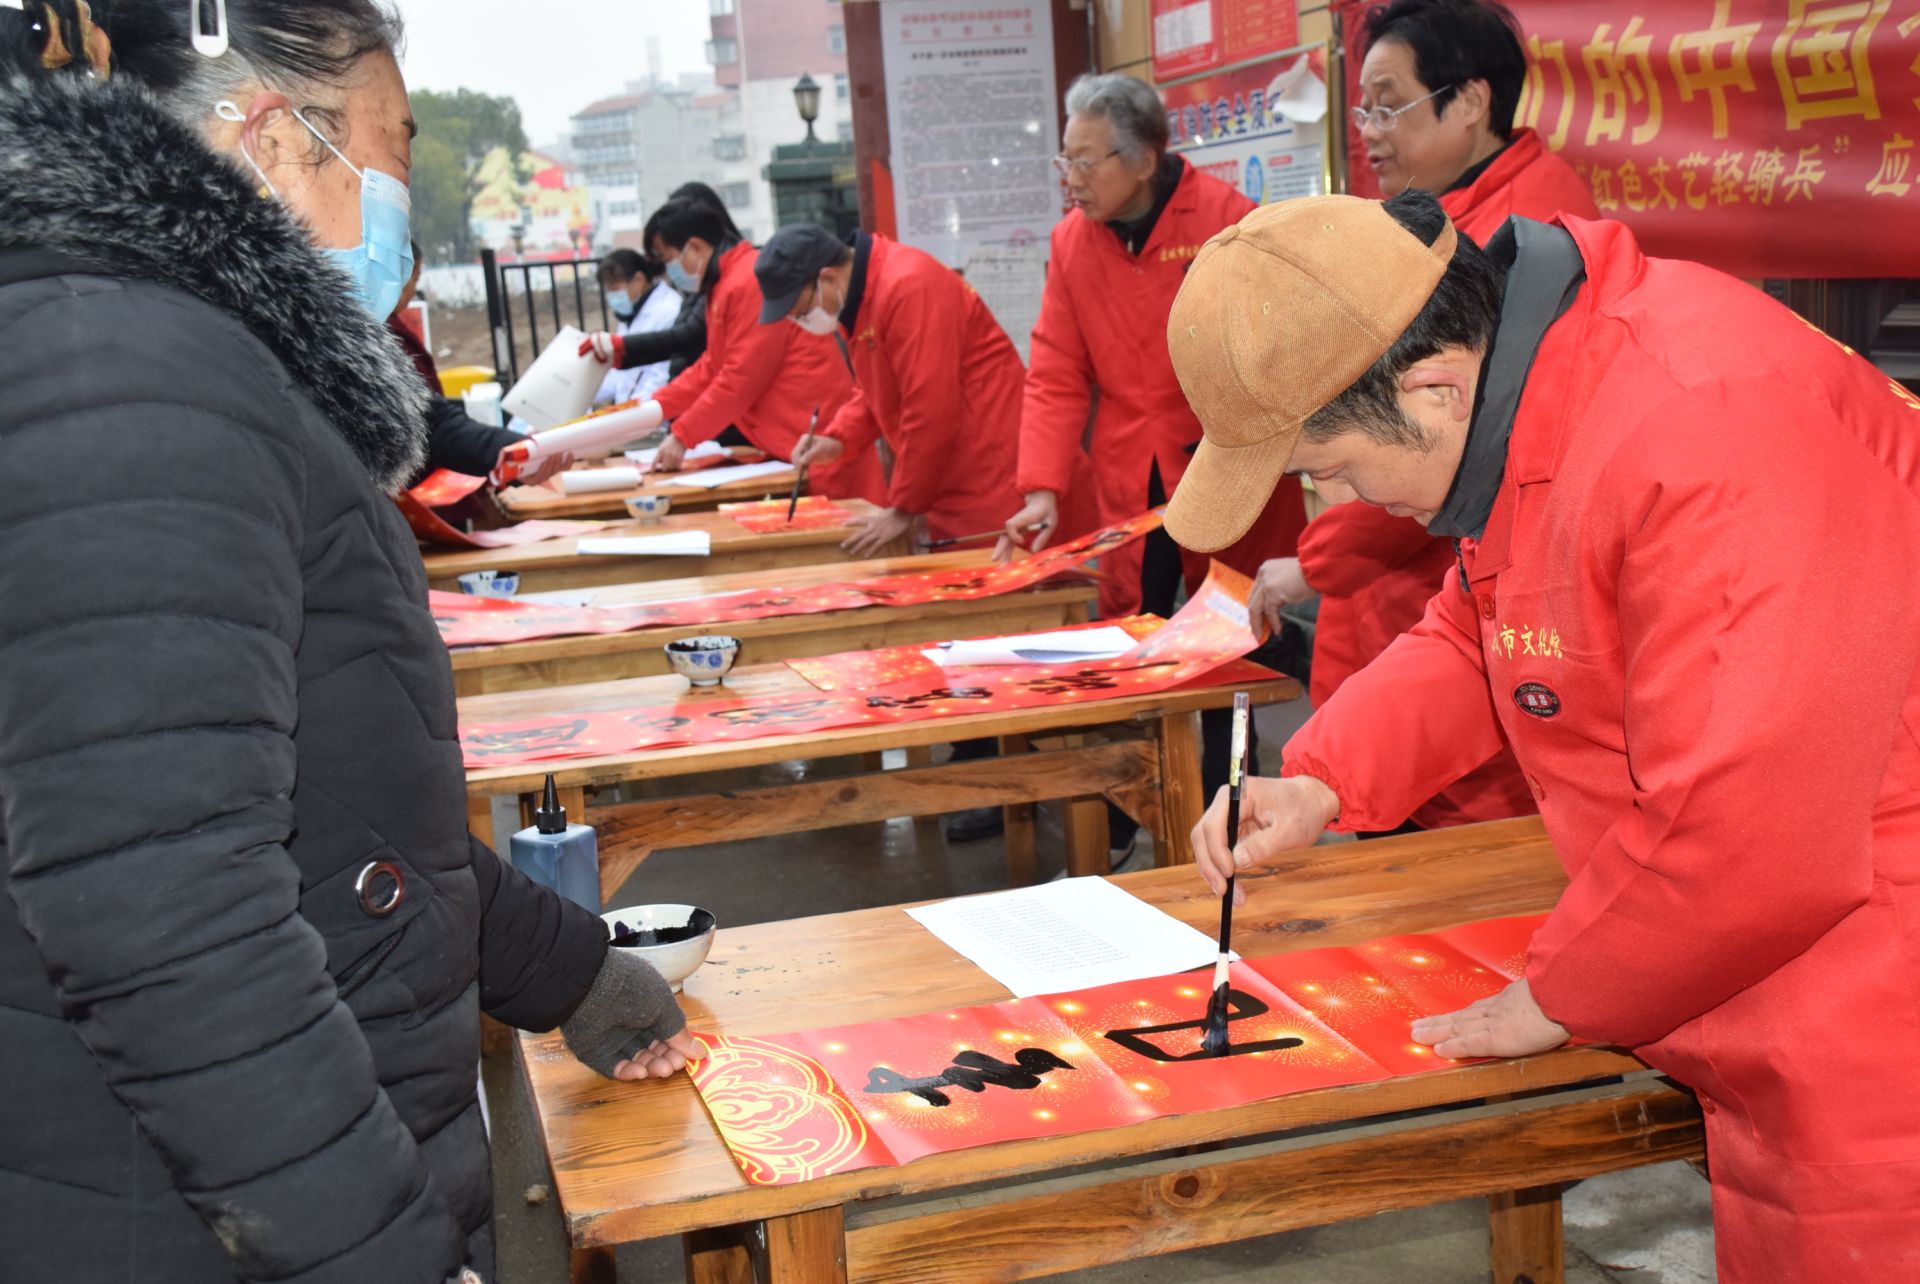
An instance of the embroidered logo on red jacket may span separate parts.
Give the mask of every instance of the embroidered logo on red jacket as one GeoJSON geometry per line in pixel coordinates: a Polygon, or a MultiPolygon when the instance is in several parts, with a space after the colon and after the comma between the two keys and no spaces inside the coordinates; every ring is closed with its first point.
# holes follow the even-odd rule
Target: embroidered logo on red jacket
{"type": "Polygon", "coordinates": [[[1518,685],[1513,694],[1514,702],[1522,711],[1539,718],[1550,718],[1561,712],[1561,700],[1555,692],[1541,683],[1529,682],[1518,685]]]}

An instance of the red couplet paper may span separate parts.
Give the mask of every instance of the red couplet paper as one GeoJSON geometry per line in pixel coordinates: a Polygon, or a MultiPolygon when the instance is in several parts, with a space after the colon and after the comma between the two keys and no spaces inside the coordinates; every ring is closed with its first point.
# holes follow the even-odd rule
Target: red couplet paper
{"type": "MultiPolygon", "coordinates": [[[[460,728],[464,762],[469,769],[804,734],[845,727],[931,720],[972,713],[996,712],[1156,693],[1203,681],[1210,686],[1271,680],[1273,672],[1240,659],[1258,643],[1248,627],[1244,603],[1208,589],[1225,580],[1245,587],[1246,580],[1217,565],[1206,584],[1172,620],[1159,626],[1135,650],[1115,659],[1068,666],[1029,665],[943,671],[929,664],[899,680],[813,694],[792,694],[756,699],[697,694],[668,707],[654,704],[626,710],[552,713],[542,717],[466,724],[460,728]]],[[[822,661],[822,674],[864,673],[871,653],[854,653],[822,661]]]]}
{"type": "Polygon", "coordinates": [[[823,497],[808,496],[800,499],[790,519],[787,515],[791,500],[770,500],[722,504],[718,510],[729,516],[750,533],[758,534],[840,528],[850,525],[853,519],[852,513],[831,500],[823,497]]]}
{"type": "Polygon", "coordinates": [[[503,548],[555,539],[581,536],[605,529],[610,523],[598,521],[556,520],[531,520],[498,530],[464,533],[441,518],[409,491],[394,496],[394,501],[418,539],[429,544],[482,548],[503,548]]]}
{"type": "MultiPolygon", "coordinates": [[[[614,634],[670,625],[701,625],[869,608],[981,599],[1024,589],[1073,570],[1158,528],[1162,517],[1155,511],[1024,559],[999,565],[866,578],[793,590],[767,588],[672,601],[608,607],[571,607],[433,592],[429,604],[444,641],[449,647],[499,644],[565,636],[614,634]]],[[[451,539],[472,541],[482,536],[465,536],[423,509],[419,518],[443,526],[451,539]]],[[[510,530],[567,523],[524,523],[510,530]]]]}
{"type": "Polygon", "coordinates": [[[1526,946],[1544,915],[1494,920],[1424,935],[1383,938],[1355,948],[1317,950],[1236,963],[1230,971],[1229,1056],[1209,1057],[1200,1047],[1212,973],[1198,972],[905,1018],[762,1038],[699,1035],[709,1054],[688,1072],[750,1183],[774,1186],[986,1144],[1108,1128],[1323,1088],[1376,1081],[1457,1064],[1412,1041],[1409,1024],[1495,994],[1523,974],[1526,946]]]}
{"type": "Polygon", "coordinates": [[[446,469],[437,469],[407,493],[426,508],[440,508],[456,503],[479,490],[488,483],[486,478],[465,475],[446,469]]]}

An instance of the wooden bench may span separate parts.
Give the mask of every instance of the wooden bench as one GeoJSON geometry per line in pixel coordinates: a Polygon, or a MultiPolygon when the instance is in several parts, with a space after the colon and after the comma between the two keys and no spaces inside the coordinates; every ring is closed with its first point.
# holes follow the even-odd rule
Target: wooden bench
{"type": "MultiPolygon", "coordinates": [[[[688,513],[674,512],[650,526],[628,521],[582,538],[600,538],[703,531],[710,536],[711,551],[707,556],[581,555],[575,538],[557,539],[499,549],[432,549],[422,553],[432,588],[457,592],[459,576],[478,569],[519,573],[521,593],[600,587],[700,576],[769,571],[828,563],[848,564],[853,558],[839,547],[853,533],[847,527],[754,534],[727,515],[712,510],[688,513]]],[[[857,516],[868,516],[876,510],[864,501],[850,499],[841,505],[857,516]]],[[[905,537],[883,550],[882,556],[905,556],[909,551],[905,537]]]]}
{"type": "MultiPolygon", "coordinates": [[[[760,739],[469,770],[469,822],[482,838],[491,835],[493,797],[512,794],[528,819],[547,773],[553,773],[569,816],[584,817],[600,830],[603,898],[608,900],[652,851],[784,834],[904,816],[926,817],[983,806],[1006,807],[1009,882],[1018,886],[1034,879],[1034,803],[1064,801],[1069,871],[1106,873],[1106,800],[1111,800],[1151,832],[1161,863],[1190,860],[1189,835],[1202,810],[1198,713],[1230,706],[1235,687],[1213,686],[899,723],[882,723],[760,739]],[[757,786],[738,784],[739,771],[772,763],[853,757],[869,764],[864,774],[757,786]],[[588,794],[635,782],[675,782],[698,776],[686,792],[588,809],[588,794]],[[929,757],[933,745],[996,738],[1000,756],[933,764],[929,757]],[[884,750],[908,750],[904,769],[873,770],[884,750]]],[[[461,698],[461,726],[571,712],[664,709],[690,697],[684,678],[658,677],[461,698]]],[[[815,689],[785,665],[736,668],[723,686],[692,697],[721,699],[810,693],[815,689]]],[[[1257,706],[1299,697],[1299,684],[1277,676],[1246,686],[1257,706]]]]}

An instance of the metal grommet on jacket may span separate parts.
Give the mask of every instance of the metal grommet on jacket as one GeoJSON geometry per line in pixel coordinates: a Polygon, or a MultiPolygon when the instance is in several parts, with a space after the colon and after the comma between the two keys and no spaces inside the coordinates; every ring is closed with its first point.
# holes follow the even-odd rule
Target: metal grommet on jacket
{"type": "Polygon", "coordinates": [[[396,911],[406,897],[406,879],[400,868],[390,861],[377,861],[367,864],[355,881],[355,890],[360,909],[370,917],[384,918],[396,911]]]}

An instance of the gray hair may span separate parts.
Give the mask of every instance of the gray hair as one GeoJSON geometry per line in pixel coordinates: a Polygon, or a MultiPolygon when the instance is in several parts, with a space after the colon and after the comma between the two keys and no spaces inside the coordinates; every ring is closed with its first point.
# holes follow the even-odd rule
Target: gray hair
{"type": "Polygon", "coordinates": [[[1116,147],[1126,161],[1137,163],[1148,151],[1157,156],[1165,152],[1169,142],[1169,130],[1164,105],[1154,89],[1138,78],[1118,73],[1079,76],[1069,87],[1065,101],[1069,116],[1095,116],[1107,119],[1112,127],[1116,147]]]}
{"type": "MultiPolygon", "coordinates": [[[[195,52],[189,23],[197,19],[209,33],[217,10],[213,0],[117,0],[100,24],[111,40],[115,72],[144,85],[170,114],[198,132],[211,127],[214,104],[262,83],[284,94],[305,114],[331,124],[336,144],[345,118],[336,108],[345,100],[345,81],[361,59],[371,53],[399,51],[403,33],[402,21],[385,0],[226,0],[228,51],[217,58],[195,52]]],[[[72,0],[42,0],[34,6],[60,24],[71,48],[76,34],[77,7],[72,0]]],[[[71,71],[84,74],[86,62],[76,58],[71,71]]]]}

